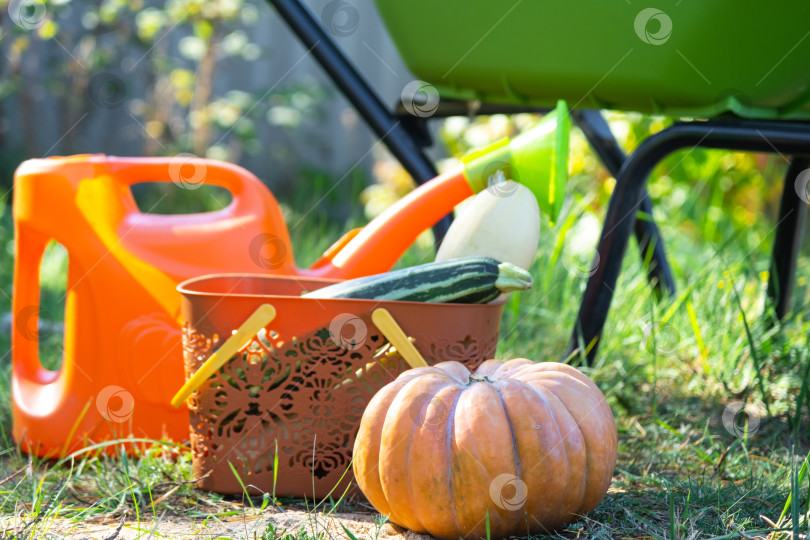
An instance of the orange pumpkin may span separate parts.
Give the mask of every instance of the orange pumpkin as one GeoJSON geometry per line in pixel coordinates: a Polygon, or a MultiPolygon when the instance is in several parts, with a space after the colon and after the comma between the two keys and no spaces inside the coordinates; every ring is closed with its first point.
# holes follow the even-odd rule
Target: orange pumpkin
{"type": "Polygon", "coordinates": [[[393,522],[411,530],[446,539],[486,537],[486,520],[488,515],[492,538],[547,532],[596,507],[609,488],[617,456],[617,435],[613,415],[604,397],[595,384],[575,368],[559,363],[535,363],[524,358],[507,361],[487,360],[473,375],[462,363],[450,362],[406,371],[374,396],[364,413],[354,447],[353,465],[357,483],[372,505],[393,522]]]}

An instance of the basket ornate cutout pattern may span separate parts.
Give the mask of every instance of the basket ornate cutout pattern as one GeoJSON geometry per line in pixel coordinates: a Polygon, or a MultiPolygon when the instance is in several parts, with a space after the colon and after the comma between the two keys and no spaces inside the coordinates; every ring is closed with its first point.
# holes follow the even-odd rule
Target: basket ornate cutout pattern
{"type": "MultiPolygon", "coordinates": [[[[344,489],[352,478],[350,466],[352,448],[361,417],[369,401],[380,388],[397,377],[407,366],[397,353],[389,351],[390,346],[368,320],[369,333],[361,343],[341,346],[332,339],[327,327],[300,336],[286,337],[266,329],[260,332],[211,378],[198,389],[188,401],[191,418],[191,441],[196,477],[204,477],[199,487],[221,492],[242,492],[234,472],[251,491],[272,491],[274,480],[277,495],[303,495],[301,485],[323,496],[338,485],[344,489]]],[[[497,337],[480,340],[467,335],[461,340],[429,341],[427,337],[416,335],[416,343],[429,362],[459,360],[473,368],[494,354],[497,337]],[[420,342],[431,343],[430,347],[419,347],[420,342]]],[[[187,324],[183,330],[184,355],[188,374],[197,369],[219,344],[219,336],[205,337],[187,324]]]]}

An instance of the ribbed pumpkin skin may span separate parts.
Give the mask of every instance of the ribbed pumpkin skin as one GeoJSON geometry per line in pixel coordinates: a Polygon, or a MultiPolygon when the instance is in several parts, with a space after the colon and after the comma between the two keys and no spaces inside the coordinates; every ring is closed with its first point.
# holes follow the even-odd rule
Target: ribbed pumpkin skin
{"type": "Polygon", "coordinates": [[[605,398],[593,382],[576,369],[562,363],[535,363],[524,358],[507,361],[487,360],[473,375],[458,361],[407,371],[376,394],[364,413],[354,447],[353,467],[359,487],[377,510],[405,528],[446,539],[486,537],[486,517],[488,512],[491,538],[547,532],[595,508],[609,488],[617,456],[617,436],[614,418],[605,398]]]}

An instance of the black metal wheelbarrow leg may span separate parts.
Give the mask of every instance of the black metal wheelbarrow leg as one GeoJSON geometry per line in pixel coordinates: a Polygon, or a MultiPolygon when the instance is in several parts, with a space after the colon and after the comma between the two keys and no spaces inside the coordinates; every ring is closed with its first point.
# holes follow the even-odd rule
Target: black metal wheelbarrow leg
{"type": "Polygon", "coordinates": [[[770,153],[775,152],[790,155],[810,156],[810,125],[776,122],[740,121],[693,122],[677,124],[649,137],[639,147],[625,162],[617,178],[616,187],[610,201],[598,247],[594,273],[590,276],[581,303],[568,352],[582,351],[588,364],[595,358],[621,268],[623,258],[642,200],[645,185],[653,169],[664,157],[677,150],[694,147],[770,153]]]}
{"type": "MultiPolygon", "coordinates": [[[[663,240],[656,224],[652,217],[652,201],[644,187],[639,212],[646,217],[636,217],[634,231],[643,261],[649,261],[647,268],[648,280],[660,291],[665,291],[670,295],[674,295],[676,290],[673,274],[666,255],[663,240]]],[[[607,169],[618,182],[620,170],[627,158],[599,110],[573,110],[572,115],[593,149],[607,169]]]]}
{"type": "Polygon", "coordinates": [[[777,318],[782,319],[788,313],[793,286],[797,259],[802,241],[807,212],[807,202],[810,174],[805,172],[810,166],[810,159],[803,157],[793,157],[786,172],[772,253],[772,266],[769,274],[768,293],[774,307],[777,318]]]}

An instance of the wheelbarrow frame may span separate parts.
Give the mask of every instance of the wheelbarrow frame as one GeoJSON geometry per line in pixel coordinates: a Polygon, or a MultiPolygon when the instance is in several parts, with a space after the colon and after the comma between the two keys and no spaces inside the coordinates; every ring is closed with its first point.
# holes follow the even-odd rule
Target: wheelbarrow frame
{"type": "MultiPolygon", "coordinates": [[[[780,320],[788,312],[796,265],[806,214],[806,205],[793,188],[795,179],[810,163],[806,156],[810,155],[810,124],[786,121],[723,120],[682,122],[646,139],[629,157],[625,155],[599,110],[574,110],[570,112],[600,160],[616,180],[597,249],[595,271],[589,278],[580,306],[568,353],[580,352],[588,363],[593,361],[609,310],[629,236],[634,231],[643,260],[647,263],[647,276],[657,291],[675,295],[675,284],[659,230],[652,217],[652,203],[646,190],[646,182],[653,168],[670,153],[682,148],[701,147],[741,151],[774,152],[795,156],[786,175],[773,250],[768,292],[780,320]]],[[[433,144],[424,119],[410,115],[401,104],[393,110],[389,109],[343,53],[301,0],[268,0],[282,18],[364,120],[419,185],[437,176],[435,166],[422,149],[433,144]]],[[[550,109],[511,104],[471,103],[442,100],[432,118],[526,112],[546,112],[550,109]]],[[[433,227],[437,246],[445,236],[452,218],[448,215],[433,227]]]]}

